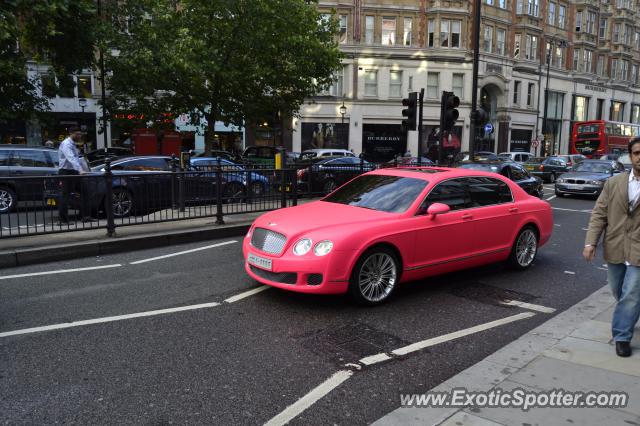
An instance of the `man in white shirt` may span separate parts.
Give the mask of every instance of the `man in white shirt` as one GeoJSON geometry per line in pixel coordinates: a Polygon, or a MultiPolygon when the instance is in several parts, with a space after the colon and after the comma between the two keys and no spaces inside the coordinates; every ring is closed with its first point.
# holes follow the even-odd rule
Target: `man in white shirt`
{"type": "MultiPolygon", "coordinates": [[[[58,174],[63,176],[74,175],[79,175],[87,173],[83,169],[76,145],[76,143],[81,141],[82,134],[79,128],[73,127],[69,129],[69,136],[63,140],[59,147],[59,169],[58,174]]],[[[66,223],[69,221],[68,214],[68,205],[69,195],[73,187],[82,187],[82,185],[74,185],[75,179],[69,178],[61,179],[62,187],[61,197],[59,201],[59,218],[61,223],[66,223]]],[[[95,221],[87,214],[88,208],[87,204],[88,200],[88,194],[83,194],[81,190],[81,214],[84,222],[88,222],[95,221]]]]}

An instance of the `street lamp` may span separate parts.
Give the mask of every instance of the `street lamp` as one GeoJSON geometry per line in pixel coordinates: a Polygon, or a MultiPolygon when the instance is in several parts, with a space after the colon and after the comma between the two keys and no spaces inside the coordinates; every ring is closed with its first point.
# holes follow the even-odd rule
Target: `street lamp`
{"type": "Polygon", "coordinates": [[[82,113],[84,113],[84,110],[87,105],[87,99],[83,98],[79,98],[78,101],[79,106],[82,108],[82,113]]]}
{"type": "MultiPolygon", "coordinates": [[[[546,156],[546,136],[548,133],[547,125],[548,113],[549,83],[550,73],[550,67],[551,55],[553,50],[555,46],[556,38],[552,36],[549,41],[549,48],[547,54],[547,68],[546,83],[545,92],[544,111],[542,129],[545,139],[542,145],[541,150],[541,156],[546,156]]],[[[551,148],[551,154],[554,155],[555,153],[555,131],[554,133],[551,148]]],[[[564,48],[568,46],[568,43],[564,40],[559,40],[558,47],[564,48]]]]}
{"type": "Polygon", "coordinates": [[[342,118],[341,121],[341,130],[340,128],[341,136],[341,144],[344,149],[344,118],[347,111],[347,107],[345,106],[344,99],[343,102],[339,109],[342,118]]]}

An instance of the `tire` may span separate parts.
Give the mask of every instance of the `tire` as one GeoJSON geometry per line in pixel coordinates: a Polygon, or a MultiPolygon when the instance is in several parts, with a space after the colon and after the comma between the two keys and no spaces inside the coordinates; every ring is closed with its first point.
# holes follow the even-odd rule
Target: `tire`
{"type": "Polygon", "coordinates": [[[336,181],[332,179],[328,179],[323,182],[323,193],[326,194],[333,192],[337,187],[336,181]]]}
{"type": "Polygon", "coordinates": [[[549,183],[553,184],[554,182],[555,184],[556,178],[555,173],[551,173],[549,177],[549,183]]]}
{"type": "Polygon", "coordinates": [[[231,182],[224,186],[223,193],[223,201],[230,203],[235,203],[240,202],[244,199],[245,195],[245,187],[241,184],[237,182],[231,182]]]}
{"type": "Polygon", "coordinates": [[[555,194],[558,198],[562,198],[564,197],[564,193],[560,192],[556,190],[555,189],[555,194]]]}
{"type": "Polygon", "coordinates": [[[16,192],[11,189],[6,187],[0,187],[0,214],[8,213],[15,210],[17,202],[16,192]]]}
{"type": "Polygon", "coordinates": [[[366,251],[358,260],[352,272],[349,284],[349,294],[355,302],[362,305],[373,306],[383,303],[390,298],[397,286],[400,276],[400,264],[394,252],[387,248],[379,247],[366,251]]]}
{"type": "Polygon", "coordinates": [[[526,226],[521,229],[516,238],[512,247],[508,262],[510,267],[517,270],[523,270],[528,268],[532,264],[536,257],[538,249],[538,235],[535,229],[531,226],[526,226]]]}
{"type": "Polygon", "coordinates": [[[124,188],[113,188],[113,200],[112,205],[114,218],[121,218],[129,216],[134,212],[134,201],[133,196],[131,192],[124,188]]]}
{"type": "Polygon", "coordinates": [[[260,182],[253,182],[251,185],[251,193],[252,197],[260,197],[264,195],[264,187],[262,183],[260,182]]]}

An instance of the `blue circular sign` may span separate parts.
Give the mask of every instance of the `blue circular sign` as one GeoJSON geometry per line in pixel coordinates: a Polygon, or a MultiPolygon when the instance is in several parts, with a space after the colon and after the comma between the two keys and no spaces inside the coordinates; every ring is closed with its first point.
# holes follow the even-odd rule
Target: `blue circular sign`
{"type": "Polygon", "coordinates": [[[493,124],[491,123],[486,123],[484,127],[485,133],[486,134],[488,135],[493,134],[494,130],[495,130],[493,124]]]}

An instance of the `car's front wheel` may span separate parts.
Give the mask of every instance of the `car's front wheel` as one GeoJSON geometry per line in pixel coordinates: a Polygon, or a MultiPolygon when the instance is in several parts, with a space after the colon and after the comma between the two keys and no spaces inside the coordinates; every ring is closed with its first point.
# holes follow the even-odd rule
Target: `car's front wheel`
{"type": "Polygon", "coordinates": [[[230,203],[237,203],[242,201],[245,195],[245,189],[243,185],[237,182],[230,182],[225,186],[223,194],[223,198],[225,202],[230,203]]]}
{"type": "Polygon", "coordinates": [[[531,226],[525,226],[518,234],[513,245],[508,262],[511,267],[518,270],[523,270],[528,268],[533,262],[537,254],[538,244],[538,235],[535,229],[531,226]]]}
{"type": "Polygon", "coordinates": [[[395,254],[390,249],[383,247],[378,247],[367,251],[358,260],[352,272],[349,287],[349,294],[357,303],[370,306],[380,304],[387,300],[391,295],[395,289],[400,276],[400,263],[395,254]]]}
{"type": "Polygon", "coordinates": [[[556,179],[556,177],[555,173],[551,173],[548,180],[551,184],[555,183],[556,179]]]}
{"type": "Polygon", "coordinates": [[[121,218],[126,217],[132,214],[134,208],[134,204],[133,197],[130,191],[124,188],[113,188],[113,214],[115,218],[121,218]]]}
{"type": "Polygon", "coordinates": [[[11,188],[2,187],[0,190],[0,213],[7,213],[15,209],[16,204],[17,200],[15,192],[11,188]]]}

